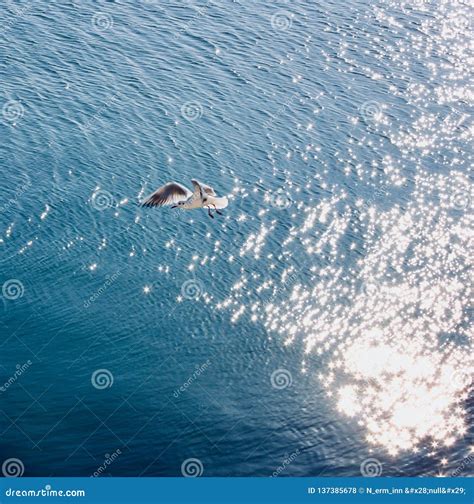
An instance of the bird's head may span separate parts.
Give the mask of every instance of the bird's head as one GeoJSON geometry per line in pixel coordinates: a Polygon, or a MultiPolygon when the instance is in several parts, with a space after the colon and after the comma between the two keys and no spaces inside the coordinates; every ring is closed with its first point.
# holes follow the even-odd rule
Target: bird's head
{"type": "Polygon", "coordinates": [[[171,206],[171,208],[179,208],[183,206],[185,202],[183,201],[178,202],[176,205],[171,206]]]}

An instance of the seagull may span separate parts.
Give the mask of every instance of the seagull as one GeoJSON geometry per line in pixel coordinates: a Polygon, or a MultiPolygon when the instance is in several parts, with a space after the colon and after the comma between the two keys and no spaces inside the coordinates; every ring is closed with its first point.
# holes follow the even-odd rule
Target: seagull
{"type": "Polygon", "coordinates": [[[193,192],[177,182],[170,182],[159,188],[141,202],[141,206],[151,207],[171,205],[171,208],[179,208],[184,210],[188,210],[200,208],[207,208],[209,217],[214,218],[210,208],[214,208],[217,214],[222,215],[219,210],[228,207],[228,197],[217,197],[213,188],[194,179],[191,180],[194,188],[193,192]]]}

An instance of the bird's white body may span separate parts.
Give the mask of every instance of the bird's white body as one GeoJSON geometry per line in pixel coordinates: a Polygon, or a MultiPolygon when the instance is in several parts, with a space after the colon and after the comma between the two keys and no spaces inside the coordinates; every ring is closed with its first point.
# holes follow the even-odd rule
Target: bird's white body
{"type": "Polygon", "coordinates": [[[189,210],[201,208],[207,209],[209,216],[213,218],[211,211],[213,209],[219,214],[219,210],[226,208],[228,205],[228,201],[227,197],[218,197],[212,187],[201,183],[194,179],[191,179],[195,190],[192,192],[182,185],[175,182],[171,182],[159,188],[153,193],[143,200],[141,204],[148,207],[159,206],[172,205],[172,208],[179,208],[185,210],[189,210]]]}
{"type": "Polygon", "coordinates": [[[209,207],[217,209],[225,209],[228,205],[228,201],[227,197],[218,197],[207,195],[203,197],[194,197],[194,195],[184,202],[184,204],[180,208],[187,210],[195,209],[200,208],[207,208],[209,207]]]}

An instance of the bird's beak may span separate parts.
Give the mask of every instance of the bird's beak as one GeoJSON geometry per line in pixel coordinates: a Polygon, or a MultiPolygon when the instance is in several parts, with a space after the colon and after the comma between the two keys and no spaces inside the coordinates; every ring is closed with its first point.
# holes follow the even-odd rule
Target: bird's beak
{"type": "Polygon", "coordinates": [[[177,208],[177,205],[172,205],[171,208],[177,208]]]}

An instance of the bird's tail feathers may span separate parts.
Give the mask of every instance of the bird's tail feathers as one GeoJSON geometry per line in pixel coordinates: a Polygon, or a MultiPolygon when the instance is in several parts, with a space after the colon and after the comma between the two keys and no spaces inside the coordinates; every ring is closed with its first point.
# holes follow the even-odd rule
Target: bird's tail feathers
{"type": "Polygon", "coordinates": [[[218,209],[223,209],[227,207],[228,205],[228,198],[226,197],[216,197],[212,199],[213,206],[214,204],[217,210],[218,209]]]}

